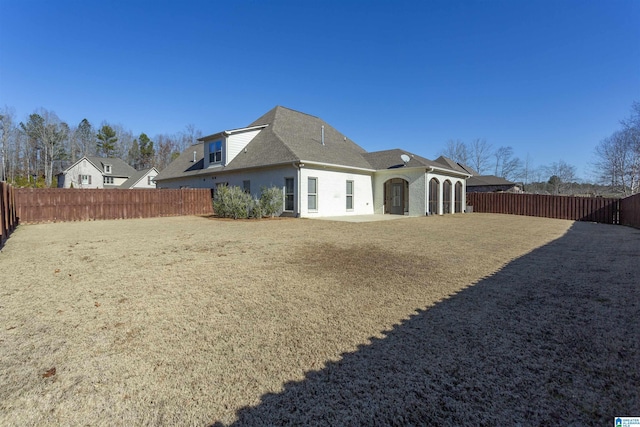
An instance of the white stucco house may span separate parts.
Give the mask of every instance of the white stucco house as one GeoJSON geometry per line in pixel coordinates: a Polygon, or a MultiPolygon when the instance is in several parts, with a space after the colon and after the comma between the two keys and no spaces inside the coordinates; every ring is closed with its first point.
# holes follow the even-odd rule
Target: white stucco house
{"type": "Polygon", "coordinates": [[[239,186],[257,197],[262,186],[276,186],[282,188],[284,195],[284,215],[304,217],[318,217],[373,214],[424,215],[463,212],[466,202],[465,180],[470,176],[466,171],[452,168],[401,149],[368,152],[318,117],[277,106],[244,128],[227,130],[204,137],[185,151],[155,178],[158,188],[215,188],[221,185],[239,186]]]}
{"type": "Polygon", "coordinates": [[[137,171],[121,159],[117,158],[104,158],[100,157],[84,156],[63,171],[57,175],[59,188],[156,188],[154,179],[158,172],[154,167],[143,171],[137,171]]]}

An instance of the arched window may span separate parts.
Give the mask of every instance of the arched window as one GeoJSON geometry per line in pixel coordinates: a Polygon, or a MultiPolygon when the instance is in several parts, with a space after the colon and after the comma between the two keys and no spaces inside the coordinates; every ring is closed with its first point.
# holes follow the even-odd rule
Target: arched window
{"type": "Polygon", "coordinates": [[[443,184],[443,213],[448,214],[448,213],[452,213],[452,185],[450,181],[449,180],[445,180],[443,184]]]}
{"type": "Polygon", "coordinates": [[[439,192],[439,182],[436,178],[432,178],[429,182],[429,203],[428,205],[430,214],[439,214],[438,208],[439,192]]]}
{"type": "Polygon", "coordinates": [[[462,184],[459,180],[455,185],[455,213],[462,213],[462,192],[463,186],[462,184]]]}

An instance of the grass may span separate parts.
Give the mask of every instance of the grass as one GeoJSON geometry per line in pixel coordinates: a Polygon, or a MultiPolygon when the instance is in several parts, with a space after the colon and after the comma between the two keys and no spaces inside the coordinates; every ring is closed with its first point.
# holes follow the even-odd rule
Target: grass
{"type": "MultiPolygon", "coordinates": [[[[477,214],[417,218],[371,223],[352,223],[291,219],[236,221],[194,217],[31,225],[18,227],[0,254],[0,425],[62,424],[67,425],[196,425],[241,423],[252,424],[247,411],[266,406],[267,396],[285,396],[290,384],[304,384],[315,373],[322,372],[384,338],[418,314],[425,313],[497,273],[509,263],[566,235],[574,223],[567,221],[501,215],[477,214]]],[[[550,387],[549,396],[562,395],[562,388],[550,387]]],[[[637,358],[636,347],[626,351],[637,358]]]]}

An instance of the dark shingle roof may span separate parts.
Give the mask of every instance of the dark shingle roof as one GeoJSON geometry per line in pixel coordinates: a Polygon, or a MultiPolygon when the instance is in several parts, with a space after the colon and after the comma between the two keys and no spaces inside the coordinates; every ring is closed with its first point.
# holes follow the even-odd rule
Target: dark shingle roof
{"type": "Polygon", "coordinates": [[[362,156],[366,151],[320,118],[283,107],[277,106],[249,125],[254,126],[268,124],[248,145],[246,153],[240,153],[225,169],[235,169],[298,161],[318,162],[346,166],[370,169],[371,167],[362,156]],[[324,146],[322,142],[322,126],[324,126],[324,146]]]}
{"type": "Polygon", "coordinates": [[[456,162],[449,158],[444,156],[440,156],[434,161],[441,164],[450,169],[454,170],[471,175],[478,175],[478,172],[472,168],[464,164],[456,162]]]}
{"type": "Polygon", "coordinates": [[[104,174],[104,165],[112,165],[111,173],[105,174],[109,176],[120,177],[130,177],[137,172],[136,170],[121,159],[117,158],[113,158],[93,157],[87,157],[88,161],[89,160],[104,174]]]}
{"type": "Polygon", "coordinates": [[[480,175],[476,176],[473,176],[467,180],[467,187],[480,186],[487,186],[510,185],[515,185],[515,183],[510,181],[503,178],[492,175],[480,175]]]}
{"type": "Polygon", "coordinates": [[[181,153],[180,156],[173,161],[156,176],[155,180],[158,181],[164,179],[168,179],[180,177],[186,177],[195,176],[203,173],[204,163],[204,143],[200,142],[191,146],[181,153]],[[194,156],[196,160],[194,163],[194,156]]]}
{"type": "Polygon", "coordinates": [[[404,167],[404,163],[400,156],[404,155],[408,155],[410,159],[406,166],[409,167],[443,167],[442,165],[436,164],[432,161],[423,157],[416,155],[397,148],[396,149],[386,150],[368,153],[364,153],[363,156],[371,165],[376,170],[390,169],[404,167]]]}
{"type": "MultiPolygon", "coordinates": [[[[437,167],[443,169],[451,169],[447,166],[398,149],[368,153],[361,147],[320,118],[280,106],[277,106],[247,126],[250,127],[266,125],[237,156],[223,168],[216,171],[228,171],[288,163],[301,161],[323,163],[372,170],[378,170],[404,166],[400,154],[408,154],[411,158],[407,166],[437,167]],[[324,145],[322,139],[322,129],[324,125],[324,145]]],[[[176,178],[210,174],[212,170],[204,170],[204,143],[201,142],[190,147],[185,151],[156,177],[156,181],[176,178]],[[196,162],[194,163],[194,150],[196,154],[196,162]]],[[[464,170],[452,169],[459,172],[466,173],[464,170]]],[[[211,139],[205,136],[201,141],[211,139]]]]}

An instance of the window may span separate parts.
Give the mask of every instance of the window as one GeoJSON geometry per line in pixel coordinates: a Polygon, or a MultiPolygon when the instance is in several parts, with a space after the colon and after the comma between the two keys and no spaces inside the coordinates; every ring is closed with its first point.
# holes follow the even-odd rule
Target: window
{"type": "Polygon", "coordinates": [[[294,178],[285,178],[285,202],[284,211],[294,211],[294,178]]]}
{"type": "Polygon", "coordinates": [[[106,184],[113,184],[114,182],[114,177],[110,176],[104,176],[103,179],[103,183],[106,184]]]}
{"type": "Polygon", "coordinates": [[[147,184],[151,186],[152,185],[154,185],[153,178],[155,177],[150,176],[146,177],[148,178],[147,180],[147,184]]]}
{"type": "Polygon", "coordinates": [[[353,197],[354,181],[350,180],[346,180],[346,209],[349,210],[353,210],[353,197]]]}
{"type": "Polygon", "coordinates": [[[211,142],[209,145],[209,162],[212,163],[221,163],[222,161],[222,141],[214,141],[216,142],[211,142]]]}
{"type": "Polygon", "coordinates": [[[90,185],[91,183],[91,176],[89,175],[80,175],[80,183],[83,185],[90,185]]]}
{"type": "Polygon", "coordinates": [[[112,166],[110,165],[106,165],[105,163],[104,168],[105,173],[112,173],[112,166]]]}
{"type": "Polygon", "coordinates": [[[317,178],[313,178],[309,177],[308,180],[308,211],[317,211],[317,178]]]}
{"type": "Polygon", "coordinates": [[[243,189],[245,193],[250,194],[251,190],[250,189],[250,180],[243,180],[243,189]]]}

